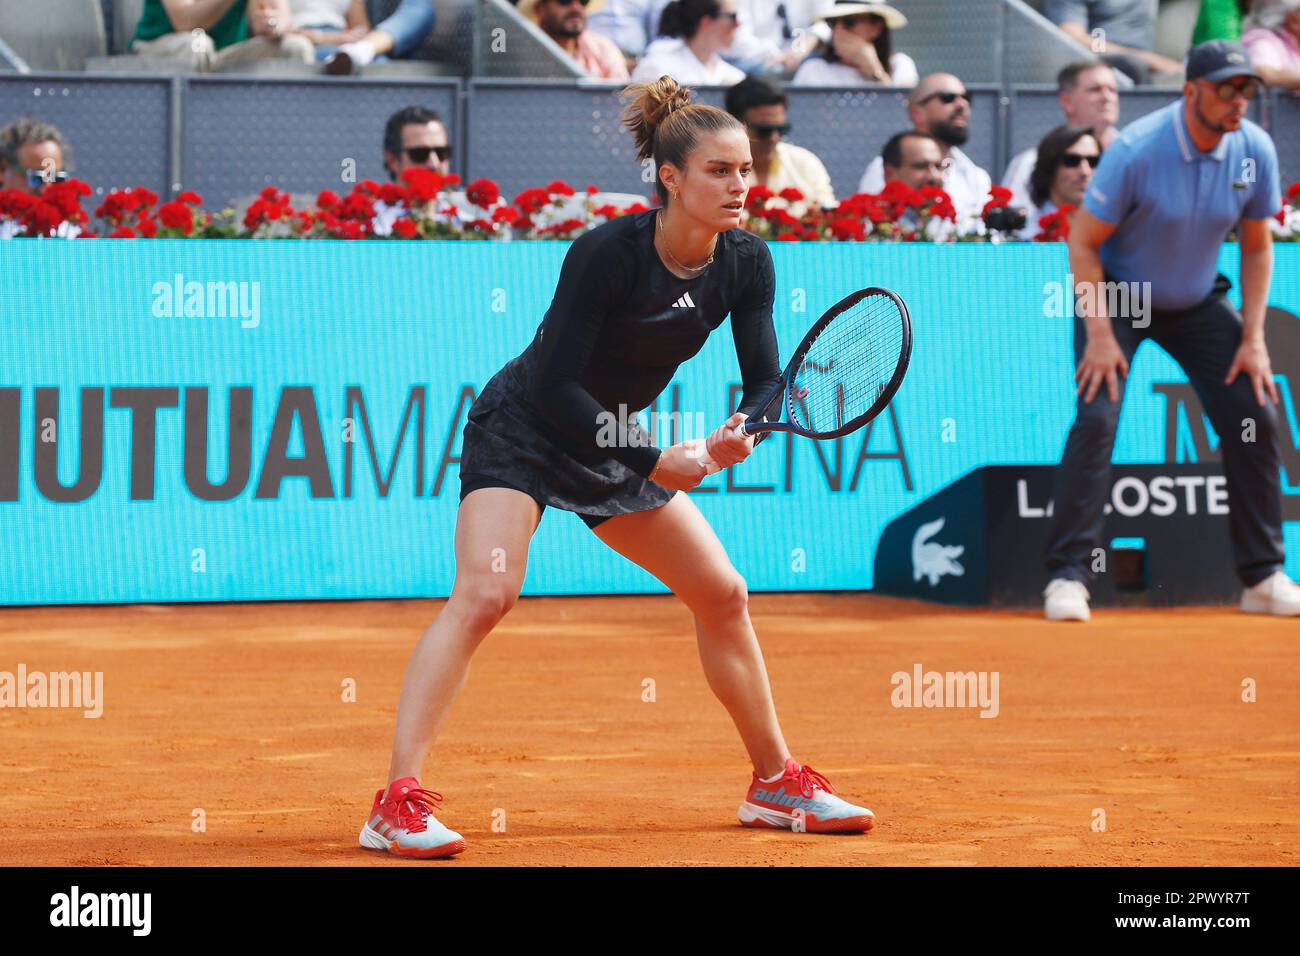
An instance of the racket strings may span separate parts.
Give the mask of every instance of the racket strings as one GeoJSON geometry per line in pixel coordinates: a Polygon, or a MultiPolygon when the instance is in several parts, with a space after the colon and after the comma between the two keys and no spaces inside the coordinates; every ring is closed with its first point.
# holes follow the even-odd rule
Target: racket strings
{"type": "Polygon", "coordinates": [[[876,293],[867,296],[830,320],[811,344],[793,378],[789,404],[791,420],[808,431],[822,433],[835,431],[869,412],[893,379],[901,361],[905,338],[902,314],[892,297],[876,293]]]}

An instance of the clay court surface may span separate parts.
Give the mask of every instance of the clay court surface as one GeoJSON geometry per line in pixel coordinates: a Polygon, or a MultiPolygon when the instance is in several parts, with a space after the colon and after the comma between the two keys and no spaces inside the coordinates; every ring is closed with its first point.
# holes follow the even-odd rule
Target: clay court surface
{"type": "Polygon", "coordinates": [[[873,808],[881,822],[869,836],[832,837],[741,829],[734,815],[749,779],[749,764],[729,719],[704,684],[690,614],[671,596],[522,599],[485,643],[428,766],[424,784],[444,793],[442,819],[465,835],[470,849],[451,863],[403,861],[356,847],[356,834],[385,775],[395,707],[408,651],[442,601],[401,601],[0,609],[0,671],[104,671],[104,715],[90,720],[73,710],[0,709],[0,864],[473,866],[480,865],[1247,865],[1300,863],[1300,622],[1246,617],[1231,609],[1096,612],[1092,625],[1050,625],[1032,613],[953,610],[859,594],[754,594],[750,610],[764,648],[784,729],[795,756],[827,774],[841,792],[873,808]],[[936,671],[998,671],[1001,711],[987,720],[974,709],[904,709],[891,706],[891,675],[917,665],[936,671]],[[1241,701],[1244,678],[1257,681],[1258,702],[1241,701]],[[206,813],[206,833],[190,829],[195,807],[206,813]],[[341,700],[347,678],[356,680],[356,703],[341,700]],[[1106,832],[1091,829],[1096,808],[1105,811],[1106,832]],[[655,702],[641,700],[647,677],[655,681],[655,702]]]}

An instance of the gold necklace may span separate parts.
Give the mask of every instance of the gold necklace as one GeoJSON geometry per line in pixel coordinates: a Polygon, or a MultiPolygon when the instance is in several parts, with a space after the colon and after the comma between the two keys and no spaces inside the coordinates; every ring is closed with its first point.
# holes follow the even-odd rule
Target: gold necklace
{"type": "MultiPolygon", "coordinates": [[[[713,262],[715,253],[711,252],[708,258],[702,265],[695,267],[685,266],[678,261],[669,248],[662,224],[662,209],[656,215],[657,228],[658,232],[663,238],[662,242],[663,250],[676,267],[682,271],[693,272],[697,273],[702,271],[713,262]]],[[[716,251],[716,236],[712,247],[716,251]]]]}

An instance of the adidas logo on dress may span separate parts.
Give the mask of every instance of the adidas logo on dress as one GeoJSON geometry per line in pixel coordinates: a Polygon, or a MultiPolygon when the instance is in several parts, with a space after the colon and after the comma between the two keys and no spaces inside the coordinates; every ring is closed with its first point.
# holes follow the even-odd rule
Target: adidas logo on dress
{"type": "Polygon", "coordinates": [[[674,308],[694,308],[695,305],[688,291],[682,295],[673,305],[674,308]]]}

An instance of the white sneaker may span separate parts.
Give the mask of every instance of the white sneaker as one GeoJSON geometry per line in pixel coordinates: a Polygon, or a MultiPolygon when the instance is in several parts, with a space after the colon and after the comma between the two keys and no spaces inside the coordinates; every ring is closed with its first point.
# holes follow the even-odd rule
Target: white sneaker
{"type": "Polygon", "coordinates": [[[1243,591],[1241,606],[1242,612],[1283,616],[1293,616],[1300,615],[1300,588],[1283,571],[1278,571],[1258,584],[1243,591]]]}
{"type": "Polygon", "coordinates": [[[334,75],[348,75],[357,73],[361,68],[373,62],[375,57],[374,47],[364,41],[357,41],[341,45],[325,62],[324,66],[327,73],[334,75]]]}
{"type": "Polygon", "coordinates": [[[1054,578],[1044,590],[1046,619],[1057,621],[1090,621],[1089,593],[1086,587],[1080,582],[1064,578],[1054,578]]]}

